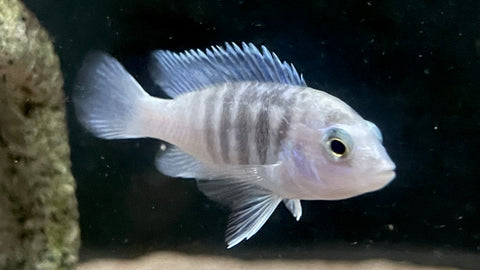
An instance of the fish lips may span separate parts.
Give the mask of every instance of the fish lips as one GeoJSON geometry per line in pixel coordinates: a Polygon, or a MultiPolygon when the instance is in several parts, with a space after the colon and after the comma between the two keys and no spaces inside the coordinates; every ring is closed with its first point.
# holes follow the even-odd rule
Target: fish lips
{"type": "Polygon", "coordinates": [[[374,178],[372,187],[373,187],[372,191],[378,190],[388,185],[396,176],[395,167],[390,168],[392,169],[388,169],[380,171],[376,174],[374,178]]]}

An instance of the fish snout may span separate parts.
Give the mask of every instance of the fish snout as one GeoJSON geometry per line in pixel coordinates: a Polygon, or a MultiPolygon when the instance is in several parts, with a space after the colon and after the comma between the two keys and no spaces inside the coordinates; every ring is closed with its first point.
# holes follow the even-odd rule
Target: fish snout
{"type": "Polygon", "coordinates": [[[383,159],[377,166],[377,171],[375,177],[379,182],[383,182],[388,183],[394,179],[396,175],[395,171],[396,167],[395,163],[389,158],[387,159],[383,159]]]}

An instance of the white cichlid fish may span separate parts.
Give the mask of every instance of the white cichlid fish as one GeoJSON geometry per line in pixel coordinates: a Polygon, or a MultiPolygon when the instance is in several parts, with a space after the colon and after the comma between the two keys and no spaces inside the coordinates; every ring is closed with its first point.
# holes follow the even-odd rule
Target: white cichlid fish
{"type": "Polygon", "coordinates": [[[382,136],[375,124],[365,120],[344,102],[324,92],[307,87],[303,79],[291,64],[281,61],[264,47],[259,51],[254,45],[242,43],[240,47],[233,43],[227,43],[225,48],[215,46],[204,51],[190,50],[180,54],[161,50],[153,52],[150,67],[151,77],[172,99],[163,99],[149,96],[116,59],[104,53],[93,53],[87,57],[79,73],[74,95],[74,104],[79,121],[96,136],[107,139],[150,137],[159,139],[174,145],[165,151],[160,151],[156,161],[157,168],[168,176],[198,179],[199,189],[210,198],[226,205],[232,210],[225,238],[229,248],[252,236],[259,230],[282,201],[298,221],[302,213],[300,200],[338,200],[377,190],[388,184],[395,176],[395,166],[382,145],[382,136]]]}

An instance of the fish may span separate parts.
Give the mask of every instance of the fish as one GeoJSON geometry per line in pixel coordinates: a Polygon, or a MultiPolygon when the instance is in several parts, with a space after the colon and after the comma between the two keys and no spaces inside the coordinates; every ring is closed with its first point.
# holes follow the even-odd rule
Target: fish
{"type": "Polygon", "coordinates": [[[148,62],[148,71],[153,81],[169,98],[151,97],[115,58],[104,52],[95,52],[88,54],[78,72],[73,94],[74,111],[80,123],[95,136],[106,139],[156,138],[169,144],[167,149],[163,143],[155,160],[155,166],[162,173],[170,177],[196,179],[199,190],[211,199],[228,207],[230,211],[225,237],[228,249],[256,234],[282,202],[298,222],[302,215],[301,200],[340,200],[381,189],[395,178],[395,165],[384,148],[382,134],[376,124],[364,119],[343,101],[323,91],[308,87],[303,77],[292,64],[282,61],[264,46],[259,49],[251,43],[227,43],[223,46],[212,46],[203,50],[193,49],[178,53],[167,50],[154,50],[148,62]]]}

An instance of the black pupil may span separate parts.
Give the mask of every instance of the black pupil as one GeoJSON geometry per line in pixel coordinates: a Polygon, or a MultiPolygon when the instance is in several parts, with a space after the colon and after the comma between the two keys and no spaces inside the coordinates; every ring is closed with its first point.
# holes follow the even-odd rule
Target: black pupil
{"type": "Polygon", "coordinates": [[[339,155],[343,155],[345,153],[346,149],[345,145],[341,142],[341,141],[333,139],[335,140],[332,140],[330,146],[332,151],[337,154],[339,155]]]}

